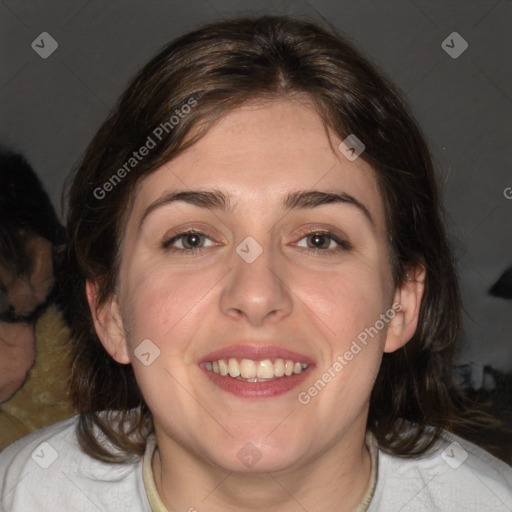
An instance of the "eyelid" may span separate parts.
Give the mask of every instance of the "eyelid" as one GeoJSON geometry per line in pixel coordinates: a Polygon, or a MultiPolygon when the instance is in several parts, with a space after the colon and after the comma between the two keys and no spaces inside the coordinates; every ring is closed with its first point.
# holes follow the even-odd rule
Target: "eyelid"
{"type": "MultiPolygon", "coordinates": [[[[198,229],[192,228],[188,228],[175,233],[170,236],[166,236],[166,237],[162,243],[162,248],[169,250],[176,250],[179,252],[199,252],[204,248],[197,248],[187,249],[175,248],[171,246],[171,244],[187,235],[192,234],[196,234],[205,238],[213,242],[213,239],[204,232],[198,229]]],[[[217,243],[213,245],[218,245],[217,243]]]]}
{"type": "Polygon", "coordinates": [[[338,234],[327,228],[320,228],[310,227],[300,232],[300,236],[299,241],[308,236],[315,234],[320,234],[329,238],[334,241],[337,245],[337,247],[333,249],[320,249],[304,248],[308,251],[312,251],[315,253],[324,253],[327,255],[339,252],[340,251],[348,251],[353,249],[353,246],[346,236],[338,234]]]}
{"type": "MultiPolygon", "coordinates": [[[[299,241],[311,235],[318,234],[325,236],[336,243],[337,247],[329,249],[309,248],[301,248],[307,252],[312,252],[316,254],[324,253],[326,255],[334,255],[342,251],[349,251],[353,249],[353,246],[346,236],[336,234],[331,230],[324,228],[306,228],[301,231],[299,241]]],[[[202,254],[207,247],[189,248],[191,249],[171,247],[174,242],[190,234],[196,234],[203,237],[213,242],[215,241],[203,231],[192,227],[175,233],[165,239],[161,244],[163,249],[189,255],[193,255],[202,254]]],[[[213,246],[220,245],[217,243],[213,243],[213,246]]]]}

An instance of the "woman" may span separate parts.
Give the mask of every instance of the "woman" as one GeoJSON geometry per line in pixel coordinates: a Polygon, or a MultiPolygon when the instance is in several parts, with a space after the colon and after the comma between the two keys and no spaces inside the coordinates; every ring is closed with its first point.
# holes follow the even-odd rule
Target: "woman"
{"type": "Polygon", "coordinates": [[[432,164],[424,139],[393,86],[342,38],[309,24],[282,17],[217,22],[173,41],[141,70],[91,143],[75,177],[69,200],[66,308],[74,332],[72,390],[80,415],[28,436],[2,453],[3,505],[11,510],[71,509],[79,503],[83,510],[268,510],[293,511],[500,510],[504,503],[511,508],[512,473],[508,466],[454,433],[471,435],[475,420],[452,380],[450,366],[460,322],[460,297],[451,254],[446,239],[432,164]]]}

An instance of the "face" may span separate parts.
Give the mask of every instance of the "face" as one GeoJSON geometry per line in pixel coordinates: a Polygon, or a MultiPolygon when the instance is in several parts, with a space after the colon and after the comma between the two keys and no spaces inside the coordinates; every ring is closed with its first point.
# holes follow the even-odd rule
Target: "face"
{"type": "Polygon", "coordinates": [[[231,471],[274,471],[306,464],[356,433],[364,432],[370,394],[384,350],[393,351],[415,332],[404,328],[403,313],[392,305],[402,297],[393,287],[384,220],[384,209],[372,168],[360,158],[350,162],[338,149],[341,139],[326,129],[317,112],[303,102],[285,100],[243,106],[222,118],[205,137],[140,183],[122,243],[118,294],[98,331],[106,348],[118,362],[132,363],[138,383],[153,415],[158,441],[231,471]]]}

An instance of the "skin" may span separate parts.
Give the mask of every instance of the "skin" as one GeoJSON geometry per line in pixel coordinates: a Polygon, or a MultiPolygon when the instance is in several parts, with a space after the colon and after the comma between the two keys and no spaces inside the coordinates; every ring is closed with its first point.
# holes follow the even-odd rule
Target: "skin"
{"type": "MultiPolygon", "coordinates": [[[[46,299],[53,286],[54,282],[51,242],[34,234],[27,237],[25,244],[25,251],[31,262],[30,269],[28,275],[17,276],[0,264],[0,281],[7,292],[1,298],[1,307],[13,306],[17,314],[28,314],[46,299]]],[[[26,322],[9,323],[0,321],[0,403],[4,402],[11,398],[24,383],[30,370],[34,364],[36,355],[34,325],[26,322]]]]}
{"type": "MultiPolygon", "coordinates": [[[[384,209],[372,168],[360,158],[350,162],[336,149],[342,139],[326,129],[318,114],[303,100],[278,100],[247,105],[226,115],[200,141],[141,182],[127,222],[122,246],[118,293],[103,307],[97,308],[95,282],[87,282],[87,292],[98,334],[107,351],[120,363],[132,364],[143,394],[153,414],[158,446],[152,466],[159,495],[169,510],[232,511],[238,510],[323,511],[352,511],[368,489],[371,465],[364,439],[369,397],[384,352],[392,352],[405,344],[415,332],[423,290],[424,268],[411,269],[412,281],[394,289],[385,234],[384,209]],[[254,399],[236,397],[211,384],[196,363],[208,353],[246,338],[304,353],[316,362],[307,383],[279,397],[254,399]],[[308,389],[350,346],[359,333],[376,322],[396,301],[403,308],[307,406],[298,403],[297,393],[308,389]],[[176,202],[153,210],[138,229],[144,210],[168,191],[198,189],[219,189],[234,196],[232,213],[176,202]],[[281,207],[283,193],[308,189],[345,191],[365,205],[373,218],[374,225],[353,205],[337,204],[286,212],[281,207]],[[195,256],[163,250],[162,243],[190,225],[206,234],[203,252],[195,256]],[[309,234],[322,227],[351,242],[353,249],[336,251],[333,241],[314,251],[309,234]],[[132,353],[144,339],[150,339],[160,349],[160,356],[146,367],[132,353]],[[264,249],[254,263],[246,263],[234,250],[249,235],[264,249]],[[250,441],[261,454],[261,459],[249,469],[236,455],[250,441]]],[[[177,250],[191,239],[174,241],[177,250]]]]}
{"type": "Polygon", "coordinates": [[[23,384],[29,372],[35,361],[36,352],[35,347],[35,337],[33,324],[25,323],[12,323],[0,322],[0,403],[5,402],[13,396],[23,384]]]}

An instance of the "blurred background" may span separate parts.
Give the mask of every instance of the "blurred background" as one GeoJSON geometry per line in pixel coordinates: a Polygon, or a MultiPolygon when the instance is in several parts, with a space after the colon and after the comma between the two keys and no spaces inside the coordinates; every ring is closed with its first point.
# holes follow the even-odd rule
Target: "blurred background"
{"type": "Polygon", "coordinates": [[[512,46],[512,2],[508,0],[360,0],[262,1],[236,0],[122,0],[3,0],[0,4],[1,67],[0,86],[1,115],[0,144],[24,155],[39,177],[62,221],[64,213],[61,202],[61,190],[87,145],[134,73],[170,40],[204,22],[244,14],[288,14],[311,20],[342,32],[402,89],[429,143],[442,186],[448,227],[455,248],[465,307],[463,349],[457,360],[459,379],[479,399],[491,398],[496,409],[512,411],[512,275],[506,271],[512,266],[512,65],[509,53],[512,46]]]}

